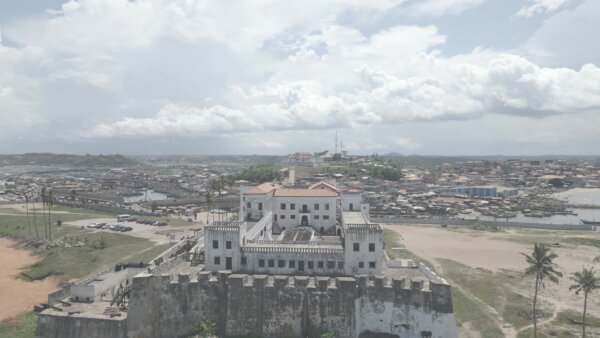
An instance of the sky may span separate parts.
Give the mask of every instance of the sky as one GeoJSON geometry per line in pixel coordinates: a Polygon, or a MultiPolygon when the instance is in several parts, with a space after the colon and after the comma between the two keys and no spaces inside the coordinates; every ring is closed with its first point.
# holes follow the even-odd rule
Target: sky
{"type": "Polygon", "coordinates": [[[334,150],[336,130],[344,149],[356,154],[387,153],[434,155],[600,155],[600,1],[596,0],[246,0],[242,1],[142,0],[22,0],[18,1],[0,0],[0,153],[49,152],[63,153],[176,154],[285,154],[298,151],[334,150]]]}

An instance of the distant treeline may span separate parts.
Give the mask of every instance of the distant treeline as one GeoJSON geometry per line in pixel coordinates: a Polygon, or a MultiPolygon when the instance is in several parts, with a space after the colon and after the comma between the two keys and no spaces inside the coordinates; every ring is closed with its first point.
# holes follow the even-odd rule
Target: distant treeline
{"type": "Polygon", "coordinates": [[[123,167],[135,165],[139,163],[132,159],[117,154],[111,155],[79,155],[63,154],[41,153],[25,153],[27,154],[15,155],[0,155],[0,165],[60,165],[76,167],[105,166],[103,167],[123,167]]]}
{"type": "Polygon", "coordinates": [[[269,182],[281,179],[280,172],[276,168],[264,166],[260,166],[258,167],[251,167],[243,170],[235,176],[235,180],[245,180],[254,183],[258,183],[269,182]]]}

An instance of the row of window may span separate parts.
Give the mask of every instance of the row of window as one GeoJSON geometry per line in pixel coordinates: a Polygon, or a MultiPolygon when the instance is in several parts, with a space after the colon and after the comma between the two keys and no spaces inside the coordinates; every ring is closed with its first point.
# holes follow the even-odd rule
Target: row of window
{"type": "MultiPolygon", "coordinates": [[[[285,203],[280,203],[280,209],[282,210],[286,210],[287,204],[285,203]]],[[[320,204],[316,203],[312,206],[314,206],[313,210],[320,210],[320,204]]],[[[295,203],[290,203],[289,205],[289,209],[291,210],[295,210],[295,203]]],[[[329,203],[325,203],[324,206],[324,210],[330,210],[330,205],[329,203]]],[[[307,209],[305,204],[304,206],[303,204],[303,209],[307,209]]]]}
{"type": "MultiPolygon", "coordinates": [[[[278,215],[274,215],[274,220],[277,221],[278,217],[279,216],[279,219],[282,220],[286,219],[286,215],[278,215]]],[[[329,215],[323,215],[322,218],[324,220],[329,220],[329,215]]],[[[291,219],[296,219],[296,215],[293,214],[288,216],[291,219]]],[[[312,217],[316,220],[320,219],[320,217],[319,215],[315,215],[312,217]]]]}
{"type": "MultiPolygon", "coordinates": [[[[359,252],[360,250],[360,243],[353,243],[353,251],[355,252],[359,252]]],[[[375,243],[369,243],[368,247],[368,251],[371,252],[375,252],[375,243]]]]}
{"type": "MultiPolygon", "coordinates": [[[[264,259],[258,259],[258,266],[261,268],[267,267],[271,268],[275,268],[277,262],[277,268],[286,268],[286,266],[291,269],[298,269],[298,271],[304,271],[306,262],[306,269],[315,269],[315,261],[289,260],[286,265],[286,260],[264,259]]],[[[317,269],[326,269],[334,269],[343,270],[344,268],[344,261],[317,261],[316,263],[317,269]]],[[[221,264],[221,256],[215,256],[213,261],[216,266],[221,264]]],[[[376,268],[376,261],[372,261],[368,262],[369,268],[374,269],[376,268]]],[[[247,257],[241,257],[241,266],[247,266],[247,257]]],[[[365,268],[365,262],[358,262],[358,268],[365,268]]]]}

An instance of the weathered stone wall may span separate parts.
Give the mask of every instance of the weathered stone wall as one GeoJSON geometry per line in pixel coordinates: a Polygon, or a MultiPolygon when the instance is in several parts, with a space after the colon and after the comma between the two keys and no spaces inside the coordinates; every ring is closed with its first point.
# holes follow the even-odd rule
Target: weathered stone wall
{"type": "Polygon", "coordinates": [[[231,336],[281,337],[286,327],[291,328],[297,337],[304,337],[311,328],[320,328],[330,331],[338,337],[357,337],[365,331],[395,334],[401,337],[420,337],[428,332],[434,337],[457,337],[449,286],[445,284],[416,280],[387,280],[380,277],[371,282],[366,278],[339,277],[335,278],[324,277],[247,275],[219,272],[216,277],[207,272],[202,272],[195,276],[180,276],[177,281],[172,281],[169,276],[140,275],[133,280],[128,319],[128,337],[180,337],[189,333],[191,326],[208,319],[218,323],[220,334],[231,336]]]}
{"type": "Polygon", "coordinates": [[[51,338],[89,338],[126,337],[127,333],[127,324],[125,319],[117,317],[111,318],[96,316],[92,317],[78,314],[69,315],[66,313],[56,314],[58,313],[48,314],[43,313],[39,315],[36,333],[36,337],[51,338]]]}

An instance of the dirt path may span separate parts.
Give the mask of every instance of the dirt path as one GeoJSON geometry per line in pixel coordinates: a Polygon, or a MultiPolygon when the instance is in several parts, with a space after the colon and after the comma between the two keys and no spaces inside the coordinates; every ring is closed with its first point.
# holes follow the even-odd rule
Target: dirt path
{"type": "MultiPolygon", "coordinates": [[[[554,299],[545,297],[540,297],[538,294],[538,298],[541,300],[546,301],[553,304],[554,308],[554,310],[552,316],[537,323],[538,328],[543,325],[549,323],[553,321],[557,318],[559,313],[564,309],[564,305],[560,302],[554,299]]],[[[517,335],[518,334],[528,329],[533,328],[533,324],[529,324],[521,328],[517,331],[517,335]]]]}
{"type": "Polygon", "coordinates": [[[15,242],[5,238],[0,238],[0,299],[2,299],[2,306],[0,306],[0,321],[16,317],[24,313],[32,310],[33,306],[41,302],[47,301],[47,295],[58,288],[57,280],[53,278],[47,278],[41,281],[29,282],[16,278],[22,270],[28,266],[37,262],[40,258],[32,255],[26,250],[14,248],[15,242]]]}

